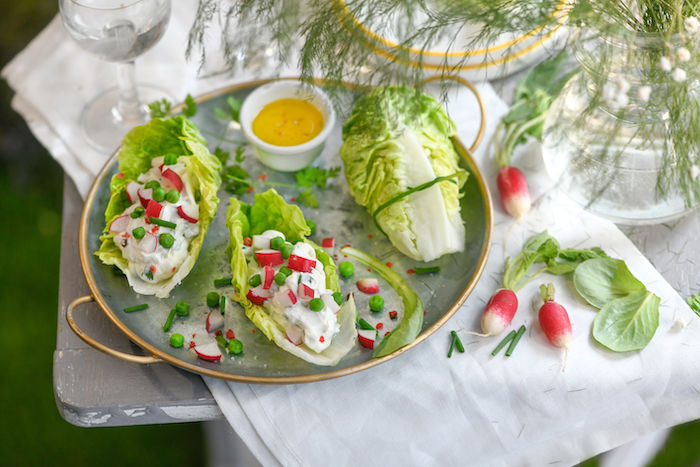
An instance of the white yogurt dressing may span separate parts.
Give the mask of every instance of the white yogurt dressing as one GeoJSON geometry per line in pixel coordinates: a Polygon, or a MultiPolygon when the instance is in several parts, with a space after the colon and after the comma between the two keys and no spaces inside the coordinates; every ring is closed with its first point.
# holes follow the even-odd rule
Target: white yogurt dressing
{"type": "MultiPolygon", "coordinates": [[[[312,350],[319,353],[329,347],[333,338],[340,330],[336,315],[333,311],[326,306],[319,312],[314,311],[309,308],[310,300],[301,300],[298,291],[300,284],[305,284],[313,290],[315,299],[325,294],[333,295],[333,291],[326,288],[326,278],[322,263],[316,260],[316,253],[312,246],[303,242],[298,242],[294,246],[291,254],[316,261],[312,270],[308,273],[293,271],[287,278],[284,284],[280,286],[274,280],[269,291],[274,295],[265,301],[264,306],[272,318],[286,330],[291,326],[295,325],[303,330],[303,343],[312,350]],[[280,297],[291,290],[297,298],[297,302],[293,306],[286,307],[280,303],[280,297]]],[[[259,267],[255,261],[251,261],[249,267],[253,276],[257,274],[263,274],[263,270],[259,267]]],[[[261,235],[271,238],[284,235],[276,231],[266,231],[261,235]]],[[[283,267],[287,267],[287,259],[284,264],[274,267],[276,274],[283,267]]]]}
{"type": "MultiPolygon", "coordinates": [[[[180,163],[163,167],[175,171],[184,183],[177,203],[171,203],[165,200],[160,203],[163,207],[159,218],[176,224],[176,228],[165,227],[147,223],[145,214],[138,218],[134,219],[129,216],[129,221],[125,231],[115,234],[114,241],[121,251],[124,258],[129,262],[128,269],[144,281],[151,283],[156,283],[172,277],[188,256],[188,249],[191,239],[200,233],[199,223],[191,223],[181,217],[177,211],[177,206],[197,206],[189,180],[187,171],[184,163],[180,163]],[[152,241],[146,238],[151,234],[157,238],[164,233],[172,235],[174,239],[174,244],[168,248],[163,247],[158,240],[154,251],[143,251],[144,241],[152,241]],[[142,226],[147,232],[143,239],[136,239],[132,234],[133,230],[142,226]]],[[[137,181],[143,185],[152,180],[157,180],[162,186],[168,181],[162,177],[160,168],[156,167],[139,176],[137,181]]],[[[128,215],[142,204],[138,200],[124,211],[123,215],[128,215]]]]}

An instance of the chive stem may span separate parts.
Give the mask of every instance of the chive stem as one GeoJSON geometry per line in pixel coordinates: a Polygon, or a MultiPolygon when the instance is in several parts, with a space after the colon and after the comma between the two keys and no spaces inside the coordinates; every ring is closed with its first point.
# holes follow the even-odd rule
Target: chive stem
{"type": "Polygon", "coordinates": [[[464,353],[465,351],[464,347],[456,331],[452,330],[451,333],[455,342],[457,349],[460,353],[464,353]]]}
{"type": "Polygon", "coordinates": [[[176,310],[172,309],[163,327],[163,329],[165,332],[169,331],[173,321],[176,314],[176,310]]]}
{"type": "Polygon", "coordinates": [[[361,318],[360,318],[358,322],[361,330],[376,330],[372,325],[368,323],[365,319],[361,318]]]}
{"type": "Polygon", "coordinates": [[[125,308],[123,311],[127,313],[128,313],[141,310],[147,308],[148,308],[148,304],[141,304],[131,307],[125,308]]]}
{"type": "Polygon", "coordinates": [[[217,333],[216,338],[217,342],[223,347],[226,348],[228,347],[228,343],[221,333],[217,333]]]}
{"type": "Polygon", "coordinates": [[[234,277],[225,277],[227,278],[223,278],[214,280],[214,286],[216,287],[220,287],[224,286],[231,285],[233,278],[234,277]]]}
{"type": "Polygon", "coordinates": [[[522,325],[518,331],[506,352],[505,356],[510,356],[524,333],[526,329],[525,325],[522,325]]]}
{"type": "Polygon", "coordinates": [[[515,337],[517,331],[513,330],[498,344],[498,345],[491,354],[495,357],[501,349],[506,345],[515,337]]]}
{"type": "Polygon", "coordinates": [[[447,356],[449,358],[451,358],[453,350],[455,346],[455,336],[453,333],[451,343],[447,356]]]}
{"type": "Polygon", "coordinates": [[[223,295],[221,295],[220,302],[220,312],[223,316],[225,312],[225,309],[226,297],[223,295]]]}
{"type": "Polygon", "coordinates": [[[414,268],[414,272],[419,275],[424,274],[440,272],[440,267],[438,266],[433,266],[435,267],[418,268],[414,268]]]}
{"type": "Polygon", "coordinates": [[[177,224],[158,218],[154,217],[150,217],[149,219],[150,223],[164,227],[175,229],[177,226],[177,224]]]}

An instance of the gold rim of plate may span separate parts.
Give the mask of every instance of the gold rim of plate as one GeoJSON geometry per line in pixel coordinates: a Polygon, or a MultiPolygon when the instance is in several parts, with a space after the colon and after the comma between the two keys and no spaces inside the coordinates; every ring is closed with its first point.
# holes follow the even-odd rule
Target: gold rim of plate
{"type": "MultiPolygon", "coordinates": [[[[376,42],[383,44],[387,49],[396,50],[403,49],[400,45],[381,36],[371,31],[348,10],[344,0],[336,0],[339,7],[340,20],[345,24],[345,19],[349,19],[370,41],[361,39],[371,50],[385,58],[412,66],[432,70],[465,71],[486,68],[499,65],[519,58],[542,46],[546,42],[553,37],[564,24],[568,16],[564,11],[567,4],[567,0],[562,0],[548,18],[557,18],[557,23],[547,33],[534,43],[515,53],[506,55],[494,60],[483,62],[479,64],[452,66],[446,63],[438,65],[403,58],[386,50],[374,46],[376,42]]],[[[541,26],[533,30],[501,44],[483,49],[479,49],[460,52],[443,52],[423,51],[413,48],[404,49],[414,55],[441,58],[464,58],[492,53],[514,46],[544,31],[545,26],[541,26]]]]}
{"type": "MultiPolygon", "coordinates": [[[[486,229],[478,263],[473,275],[455,303],[431,326],[421,332],[414,342],[384,357],[370,359],[357,365],[333,371],[311,375],[278,377],[258,377],[238,375],[209,369],[188,363],[170,355],[142,339],[130,328],[123,323],[107,303],[93,276],[89,262],[90,256],[87,243],[88,223],[98,189],[115,162],[120,148],[114,152],[96,178],[87,196],[82,212],[79,233],[79,247],[81,267],[94,299],[112,322],[132,341],[149,353],[170,364],[198,374],[229,381],[256,384],[291,384],[317,382],[353,374],[375,366],[392,359],[413,348],[432,334],[450,319],[470,294],[481,276],[490,251],[493,226],[493,208],[490,192],[481,171],[460,139],[453,136],[453,142],[458,153],[462,156],[477,182],[479,191],[483,198],[486,229]]],[[[219,95],[259,86],[277,79],[266,79],[241,83],[208,93],[194,100],[198,103],[203,102],[219,95]]],[[[315,84],[322,85],[322,80],[316,79],[315,84]]],[[[174,113],[182,106],[173,109],[174,113]]]]}

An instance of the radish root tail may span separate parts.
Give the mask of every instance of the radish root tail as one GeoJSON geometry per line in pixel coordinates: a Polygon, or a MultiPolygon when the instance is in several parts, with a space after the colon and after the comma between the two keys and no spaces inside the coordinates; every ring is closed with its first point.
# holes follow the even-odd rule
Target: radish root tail
{"type": "Polygon", "coordinates": [[[514,221],[510,226],[508,230],[505,238],[504,241],[503,253],[504,257],[507,257],[507,244],[509,236],[514,226],[520,222],[522,218],[522,217],[515,219],[514,221]]]}
{"type": "Polygon", "coordinates": [[[568,360],[568,355],[569,351],[568,346],[563,348],[565,349],[565,359],[563,367],[562,372],[565,372],[566,367],[568,360]]]}
{"type": "Polygon", "coordinates": [[[461,330],[467,334],[482,337],[490,337],[491,335],[492,334],[487,334],[479,333],[467,330],[463,325],[464,323],[459,320],[458,319],[457,323],[461,330]]]}

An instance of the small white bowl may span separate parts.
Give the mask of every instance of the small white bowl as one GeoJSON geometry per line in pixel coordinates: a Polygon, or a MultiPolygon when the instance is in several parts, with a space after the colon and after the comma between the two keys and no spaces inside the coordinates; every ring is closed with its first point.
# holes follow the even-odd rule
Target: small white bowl
{"type": "Polygon", "coordinates": [[[259,87],[255,90],[245,99],[240,112],[239,119],[243,133],[253,148],[256,154],[263,164],[273,169],[284,172],[291,172],[300,170],[311,164],[321,153],[324,147],[325,143],[335,124],[335,113],[331,102],[327,95],[317,87],[304,85],[296,80],[279,80],[259,87]],[[308,142],[294,146],[277,146],[264,142],[253,133],[251,124],[265,106],[275,101],[286,98],[296,98],[310,102],[321,112],[324,120],[324,127],[318,135],[308,142]]]}

